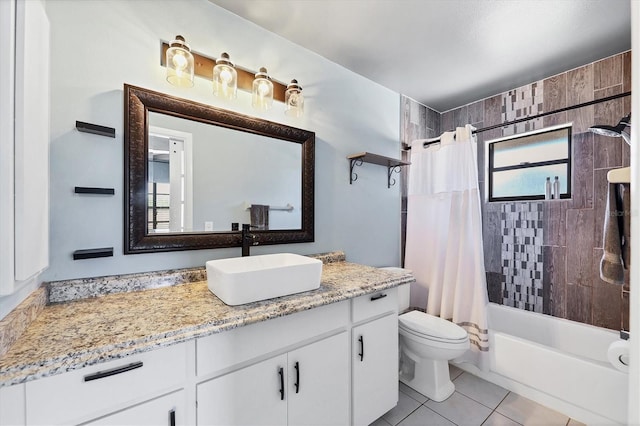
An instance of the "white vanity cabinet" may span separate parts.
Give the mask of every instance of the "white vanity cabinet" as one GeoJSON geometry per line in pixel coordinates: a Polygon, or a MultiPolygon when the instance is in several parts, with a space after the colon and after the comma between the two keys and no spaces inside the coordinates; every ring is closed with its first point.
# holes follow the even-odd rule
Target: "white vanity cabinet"
{"type": "Polygon", "coordinates": [[[362,296],[352,300],[352,315],[354,324],[351,335],[352,339],[352,424],[356,426],[368,425],[398,404],[398,336],[397,289],[390,289],[370,295],[362,296]]]}
{"type": "Polygon", "coordinates": [[[197,415],[198,425],[313,425],[344,425],[349,423],[349,301],[344,301],[198,339],[197,350],[197,415]]]}
{"type": "Polygon", "coordinates": [[[184,389],[186,383],[187,343],[182,343],[171,346],[88,367],[26,383],[26,425],[82,424],[93,421],[102,424],[106,421],[100,418],[112,415],[126,423],[137,424],[139,419],[145,418],[150,421],[150,412],[157,408],[154,418],[165,420],[158,424],[171,425],[170,411],[174,410],[177,419],[182,418],[186,407],[184,393],[179,392],[169,398],[155,399],[184,389]]]}
{"type": "Polygon", "coordinates": [[[275,318],[267,318],[279,313],[266,308],[263,321],[165,347],[0,389],[0,424],[50,425],[67,424],[83,425],[148,424],[173,426],[189,424],[210,425],[367,425],[396,405],[398,392],[397,289],[389,290],[329,304],[275,318]]]}
{"type": "Polygon", "coordinates": [[[348,352],[348,333],[344,331],[338,334],[289,352],[257,363],[198,385],[197,389],[198,425],[344,425],[349,423],[348,352]]]}

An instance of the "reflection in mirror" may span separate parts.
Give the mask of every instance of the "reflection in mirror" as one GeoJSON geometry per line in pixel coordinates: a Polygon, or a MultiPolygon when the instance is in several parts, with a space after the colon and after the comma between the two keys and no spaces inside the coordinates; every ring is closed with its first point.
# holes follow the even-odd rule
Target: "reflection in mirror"
{"type": "Polygon", "coordinates": [[[125,197],[125,254],[241,246],[240,224],[253,223],[254,241],[260,245],[305,242],[314,241],[314,167],[315,133],[248,116],[125,84],[124,89],[125,141],[125,186],[128,192],[125,197]]]}
{"type": "Polygon", "coordinates": [[[242,132],[158,113],[150,112],[149,116],[148,215],[148,233],[231,231],[233,223],[249,223],[261,230],[301,229],[301,145],[269,137],[242,132]]]}

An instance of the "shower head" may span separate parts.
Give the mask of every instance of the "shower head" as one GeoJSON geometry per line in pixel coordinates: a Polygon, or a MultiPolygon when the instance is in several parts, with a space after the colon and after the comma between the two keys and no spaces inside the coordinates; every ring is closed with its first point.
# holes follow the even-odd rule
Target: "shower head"
{"type": "Polygon", "coordinates": [[[630,134],[624,130],[631,125],[631,113],[627,116],[622,118],[616,126],[600,125],[593,126],[589,128],[590,131],[597,134],[609,137],[622,137],[626,143],[630,145],[630,134]]]}

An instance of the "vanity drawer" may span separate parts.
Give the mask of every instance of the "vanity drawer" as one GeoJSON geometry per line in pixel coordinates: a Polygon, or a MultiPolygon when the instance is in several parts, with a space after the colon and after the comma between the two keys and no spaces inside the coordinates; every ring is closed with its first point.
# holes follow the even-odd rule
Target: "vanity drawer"
{"type": "Polygon", "coordinates": [[[398,310],[397,287],[388,289],[365,295],[352,299],[352,321],[355,323],[386,313],[398,310]]]}
{"type": "Polygon", "coordinates": [[[202,338],[197,339],[196,355],[196,373],[198,377],[214,374],[270,353],[278,352],[289,346],[323,335],[334,333],[347,328],[349,319],[349,301],[345,300],[340,302],[334,303],[289,315],[241,327],[202,338]]]}
{"type": "Polygon", "coordinates": [[[165,348],[155,350],[45,378],[26,383],[27,424],[66,424],[83,422],[126,407],[167,391],[183,387],[186,379],[186,359],[187,351],[186,344],[182,343],[165,348]]]}

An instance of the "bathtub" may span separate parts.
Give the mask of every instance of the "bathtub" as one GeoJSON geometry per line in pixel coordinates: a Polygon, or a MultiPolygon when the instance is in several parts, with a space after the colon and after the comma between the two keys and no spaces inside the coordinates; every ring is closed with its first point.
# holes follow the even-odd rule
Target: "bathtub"
{"type": "Polygon", "coordinates": [[[617,370],[607,361],[607,350],[610,344],[620,338],[618,332],[541,314],[490,303],[488,317],[490,330],[489,334],[491,349],[490,373],[473,371],[474,367],[464,364],[460,367],[517,393],[563,413],[586,424],[626,424],[628,391],[628,375],[617,370]]]}

